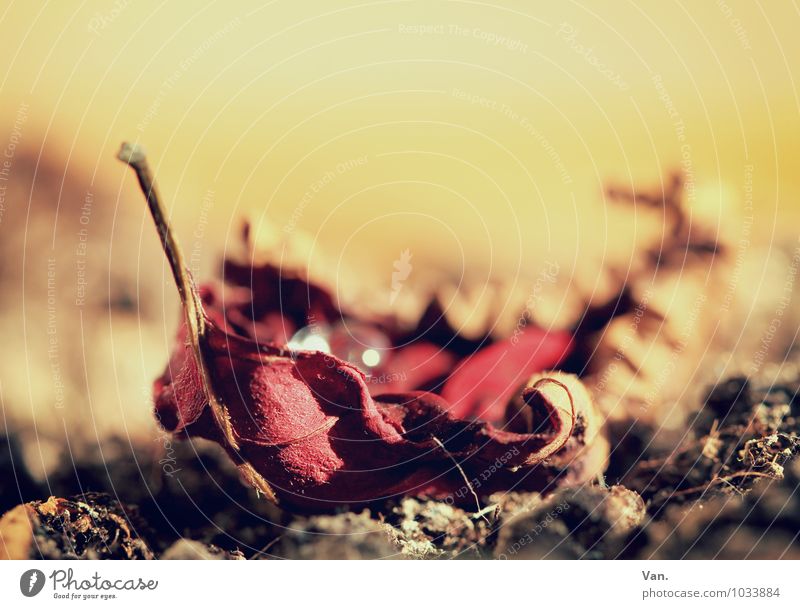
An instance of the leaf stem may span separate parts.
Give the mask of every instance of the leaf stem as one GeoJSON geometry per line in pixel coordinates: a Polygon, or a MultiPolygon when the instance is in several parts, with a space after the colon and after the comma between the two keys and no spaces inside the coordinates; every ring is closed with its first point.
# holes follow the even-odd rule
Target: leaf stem
{"type": "Polygon", "coordinates": [[[185,265],[182,251],[169,222],[143,148],[137,144],[123,143],[117,157],[130,166],[134,170],[146,199],[174,278],[186,315],[192,337],[197,336],[204,336],[206,328],[205,317],[191,277],[185,265]]]}
{"type": "Polygon", "coordinates": [[[205,357],[206,345],[207,322],[200,299],[185,263],[182,251],[167,216],[166,211],[160,197],[143,148],[137,144],[123,143],[117,156],[134,170],[146,199],[174,278],[181,300],[187,324],[189,339],[197,361],[214,418],[226,441],[234,450],[238,450],[239,446],[234,434],[227,409],[215,390],[212,374],[205,357]]]}

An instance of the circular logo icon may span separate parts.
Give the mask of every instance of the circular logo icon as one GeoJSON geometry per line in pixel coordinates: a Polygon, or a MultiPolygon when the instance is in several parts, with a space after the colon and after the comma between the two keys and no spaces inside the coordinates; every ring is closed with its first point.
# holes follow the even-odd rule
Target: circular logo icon
{"type": "Polygon", "coordinates": [[[45,582],[45,575],[41,570],[35,569],[26,570],[21,576],[20,581],[20,589],[23,595],[27,597],[32,597],[37,595],[43,589],[45,582]]]}

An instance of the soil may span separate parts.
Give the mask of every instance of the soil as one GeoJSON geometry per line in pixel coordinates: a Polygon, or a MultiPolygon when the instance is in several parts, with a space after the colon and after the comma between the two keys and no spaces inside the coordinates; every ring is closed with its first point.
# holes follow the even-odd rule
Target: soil
{"type": "Polygon", "coordinates": [[[89,455],[76,463],[65,457],[63,467],[41,484],[26,472],[15,438],[3,438],[0,447],[0,511],[9,510],[0,522],[1,545],[29,558],[137,559],[168,558],[234,559],[407,558],[412,559],[537,558],[628,559],[661,558],[800,558],[797,540],[800,529],[800,460],[795,458],[800,450],[800,378],[766,386],[737,377],[718,384],[692,418],[688,436],[673,452],[649,453],[655,431],[641,425],[628,430],[625,440],[617,442],[605,480],[543,497],[537,493],[502,493],[480,498],[483,509],[469,511],[443,501],[411,496],[353,512],[306,516],[283,512],[242,484],[234,467],[217,446],[203,442],[177,442],[171,445],[167,468],[162,450],[144,454],[120,438],[105,444],[102,455],[89,455]]]}

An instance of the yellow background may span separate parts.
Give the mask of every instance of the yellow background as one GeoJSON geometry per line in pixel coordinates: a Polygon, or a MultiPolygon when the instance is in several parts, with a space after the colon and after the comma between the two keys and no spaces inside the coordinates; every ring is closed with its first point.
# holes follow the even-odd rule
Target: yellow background
{"type": "Polygon", "coordinates": [[[50,158],[81,168],[130,196],[126,170],[112,158],[123,138],[145,143],[182,237],[189,242],[198,223],[202,198],[213,189],[203,264],[214,258],[244,212],[263,214],[312,232],[331,251],[388,277],[387,266],[406,247],[423,263],[447,269],[454,274],[516,272],[526,261],[560,248],[574,254],[589,235],[613,242],[599,196],[609,179],[622,184],[656,184],[665,171],[680,167],[683,147],[660,93],[667,93],[684,128],[697,187],[741,197],[748,163],[753,165],[754,232],[766,239],[794,221],[800,184],[797,73],[800,44],[797,7],[788,2],[357,2],[235,2],[189,3],[124,0],[113,2],[10,2],[0,13],[2,115],[7,129],[21,103],[30,104],[23,142],[50,158]],[[304,195],[330,170],[337,175],[297,212],[304,195]],[[615,86],[592,61],[619,75],[629,88],[615,86]],[[338,174],[338,164],[360,158],[367,161],[338,174]],[[568,185],[552,158],[557,153],[571,181],[568,185]],[[454,91],[475,96],[473,104],[454,91]],[[411,33],[416,25],[433,31],[411,33]],[[566,41],[564,27],[576,33],[566,41]],[[493,44],[492,34],[508,44],[493,44]]]}

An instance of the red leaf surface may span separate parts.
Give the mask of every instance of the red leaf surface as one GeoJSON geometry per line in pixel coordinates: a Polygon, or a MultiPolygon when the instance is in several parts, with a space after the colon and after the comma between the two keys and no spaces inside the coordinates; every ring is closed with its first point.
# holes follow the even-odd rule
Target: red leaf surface
{"type": "MultiPolygon", "coordinates": [[[[481,475],[481,493],[505,489],[543,490],[556,487],[585,447],[580,440],[566,448],[576,421],[592,415],[587,399],[573,403],[571,391],[553,381],[546,400],[541,387],[521,388],[534,371],[559,360],[568,347],[570,337],[529,328],[519,341],[498,342],[483,349],[453,368],[454,355],[430,343],[419,342],[397,349],[381,375],[420,364],[421,372],[405,375],[402,382],[375,385],[355,365],[321,352],[294,351],[234,333],[229,317],[221,307],[222,301],[209,286],[202,289],[207,328],[204,359],[211,370],[214,388],[227,409],[236,444],[226,441],[209,409],[206,389],[195,356],[182,331],[166,372],[155,383],[156,414],[164,427],[174,433],[221,442],[236,463],[248,463],[269,486],[281,505],[303,511],[329,510],[344,504],[364,504],[394,496],[415,493],[471,502],[462,472],[454,466],[454,458],[468,477],[481,475]],[[410,390],[422,381],[455,369],[444,389],[448,397],[410,390]],[[492,396],[491,423],[476,417],[492,396]],[[559,463],[544,463],[559,450],[566,454],[559,463]],[[391,388],[392,393],[380,394],[378,386],[391,388]],[[510,406],[514,394],[523,405],[510,406]]],[[[276,314],[265,308],[263,316],[276,314]]]]}
{"type": "MultiPolygon", "coordinates": [[[[286,272],[271,265],[226,264],[226,276],[236,287],[223,298],[210,286],[196,292],[158,196],[141,148],[123,145],[119,157],[135,169],[155,221],[181,297],[185,317],[166,371],[154,383],[155,413],[164,428],[180,436],[205,438],[221,444],[251,484],[285,507],[305,511],[330,510],[346,504],[352,506],[412,493],[464,500],[500,490],[547,490],[565,482],[580,482],[596,474],[604,465],[608,447],[598,440],[599,421],[588,393],[575,376],[553,373],[531,377],[534,372],[556,365],[569,349],[570,335],[529,327],[509,341],[492,343],[457,363],[464,355],[421,339],[399,342],[382,368],[366,376],[356,365],[320,351],[289,351],[286,337],[299,326],[349,316],[337,306],[324,286],[312,284],[303,274],[286,272]],[[414,390],[449,374],[442,395],[414,390]]],[[[372,325],[394,338],[398,333],[383,320],[355,317],[352,321],[372,325]]]]}
{"type": "Polygon", "coordinates": [[[468,421],[454,417],[446,400],[431,393],[411,392],[371,397],[364,374],[351,364],[319,352],[292,353],[224,332],[208,321],[207,360],[212,369],[215,386],[227,408],[238,449],[226,443],[209,410],[202,378],[193,352],[181,341],[164,375],[155,384],[156,413],[163,426],[173,432],[222,442],[236,463],[247,462],[269,483],[281,504],[297,509],[329,509],[341,504],[362,504],[400,494],[424,492],[440,496],[450,494],[465,484],[451,462],[456,457],[466,469],[480,471],[500,461],[504,471],[517,470],[518,483],[526,488],[544,488],[558,476],[549,467],[536,467],[566,443],[572,431],[576,414],[545,400],[536,406],[541,428],[531,433],[509,432],[482,421],[468,421]]]}

